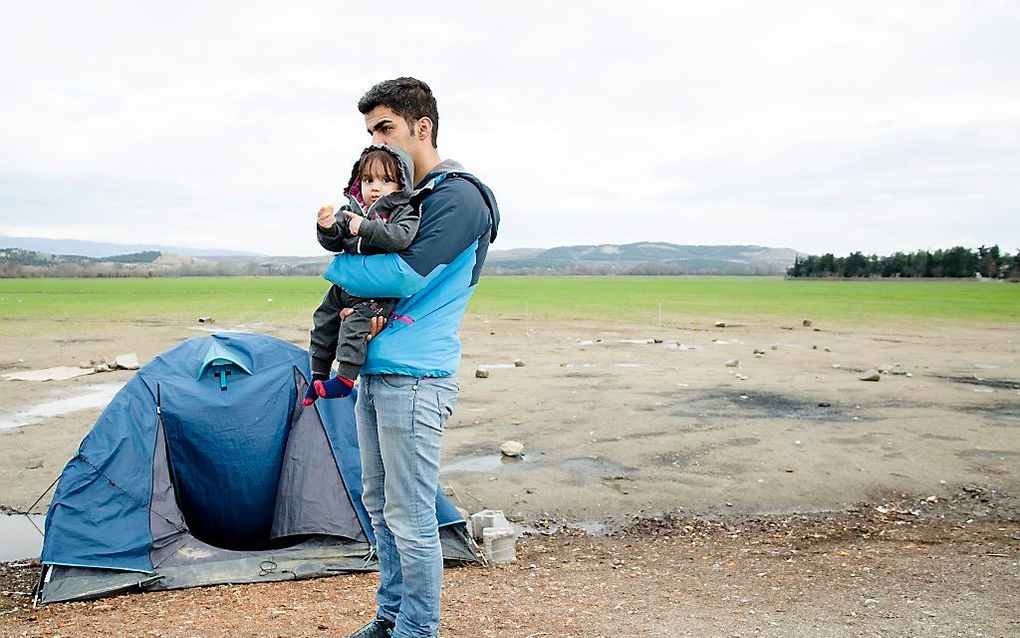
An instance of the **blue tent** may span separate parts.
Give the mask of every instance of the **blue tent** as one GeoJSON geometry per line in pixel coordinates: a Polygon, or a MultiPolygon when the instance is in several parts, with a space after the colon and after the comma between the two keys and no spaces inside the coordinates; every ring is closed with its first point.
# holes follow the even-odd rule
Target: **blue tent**
{"type": "MultiPolygon", "coordinates": [[[[148,363],[116,395],[63,471],[47,516],[39,596],[42,603],[86,598],[133,589],[168,589],[202,585],[305,578],[378,568],[373,557],[374,536],[362,500],[361,471],[352,400],[318,401],[308,409],[301,403],[309,377],[307,351],[281,340],[258,334],[225,333],[186,340],[148,363]]],[[[444,555],[447,560],[474,561],[462,517],[440,491],[436,504],[444,555]]]]}

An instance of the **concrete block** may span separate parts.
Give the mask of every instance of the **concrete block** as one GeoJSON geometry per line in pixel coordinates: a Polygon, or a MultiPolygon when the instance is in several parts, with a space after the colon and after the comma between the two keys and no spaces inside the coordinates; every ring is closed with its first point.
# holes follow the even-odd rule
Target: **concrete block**
{"type": "Polygon", "coordinates": [[[512,527],[501,510],[483,510],[471,515],[468,528],[469,533],[480,543],[483,539],[483,531],[487,528],[493,527],[498,528],[503,528],[512,527]]]}
{"type": "Polygon", "coordinates": [[[516,546],[517,532],[512,526],[505,527],[490,527],[484,529],[481,549],[484,557],[490,564],[510,564],[516,562],[516,546]]]}

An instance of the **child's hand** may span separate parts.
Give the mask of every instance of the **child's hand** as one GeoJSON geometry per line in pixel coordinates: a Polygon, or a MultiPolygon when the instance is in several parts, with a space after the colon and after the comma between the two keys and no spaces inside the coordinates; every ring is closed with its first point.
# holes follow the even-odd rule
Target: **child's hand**
{"type": "Polygon", "coordinates": [[[325,229],[333,228],[331,227],[337,223],[333,207],[329,205],[323,207],[318,211],[317,220],[318,226],[325,229]]]}
{"type": "Polygon", "coordinates": [[[350,211],[346,210],[342,213],[349,218],[349,230],[352,235],[358,235],[360,227],[365,218],[350,211]]]}

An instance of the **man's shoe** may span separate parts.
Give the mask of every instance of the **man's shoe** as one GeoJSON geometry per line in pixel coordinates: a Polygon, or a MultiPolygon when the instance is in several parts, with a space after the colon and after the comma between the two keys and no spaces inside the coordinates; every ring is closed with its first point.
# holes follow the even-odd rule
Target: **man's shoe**
{"type": "Polygon", "coordinates": [[[392,622],[379,618],[375,618],[359,630],[349,635],[348,638],[390,638],[392,634],[392,630],[394,626],[392,622]]]}

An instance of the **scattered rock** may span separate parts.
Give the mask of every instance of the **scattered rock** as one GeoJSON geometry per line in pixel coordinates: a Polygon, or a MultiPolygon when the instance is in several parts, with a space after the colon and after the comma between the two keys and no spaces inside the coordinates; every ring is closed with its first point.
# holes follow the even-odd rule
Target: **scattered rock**
{"type": "Polygon", "coordinates": [[[97,373],[106,372],[110,371],[111,369],[110,365],[106,362],[102,362],[92,367],[93,371],[97,373]]]}
{"type": "Polygon", "coordinates": [[[883,364],[877,367],[878,372],[882,374],[886,374],[890,372],[893,368],[892,364],[883,364]]]}
{"type": "Polygon", "coordinates": [[[26,462],[25,468],[30,470],[39,469],[43,467],[43,462],[41,458],[33,458],[26,462]]]}
{"type": "Polygon", "coordinates": [[[475,370],[475,377],[483,379],[489,377],[489,372],[486,368],[480,367],[475,370]]]}
{"type": "Polygon", "coordinates": [[[719,321],[715,322],[714,327],[721,328],[725,328],[727,324],[726,323],[725,321],[719,321]]]}
{"type": "Polygon", "coordinates": [[[899,367],[895,367],[888,372],[891,374],[897,376],[910,376],[910,374],[905,368],[899,367]]]}
{"type": "Polygon", "coordinates": [[[663,340],[662,339],[654,338],[652,340],[653,344],[662,344],[663,342],[663,340]]]}
{"type": "Polygon", "coordinates": [[[763,355],[765,354],[765,350],[758,348],[753,349],[753,354],[758,355],[763,355]]]}
{"type": "Polygon", "coordinates": [[[524,444],[518,441],[512,440],[508,440],[502,444],[500,450],[503,455],[509,457],[514,457],[519,458],[523,457],[524,451],[524,444]]]}
{"type": "Polygon", "coordinates": [[[831,348],[827,347],[825,347],[824,350],[826,352],[832,352],[831,348]]]}
{"type": "Polygon", "coordinates": [[[770,346],[771,350],[773,350],[775,351],[779,349],[779,346],[774,344],[770,346]]]}
{"type": "Polygon", "coordinates": [[[820,328],[815,327],[814,329],[813,327],[813,331],[815,332],[819,332],[821,331],[820,328]]]}
{"type": "Polygon", "coordinates": [[[812,345],[812,350],[817,350],[818,348],[818,346],[816,345],[812,345]]]}
{"type": "Polygon", "coordinates": [[[832,366],[833,369],[840,369],[841,367],[841,365],[837,363],[833,363],[832,366]]]}
{"type": "Polygon", "coordinates": [[[727,361],[726,361],[725,365],[726,367],[735,368],[739,366],[739,360],[737,359],[731,359],[727,361]]]}
{"type": "Polygon", "coordinates": [[[831,407],[831,403],[829,402],[823,402],[825,401],[817,403],[818,407],[826,408],[831,407]]]}
{"type": "Polygon", "coordinates": [[[749,379],[749,377],[741,374],[736,374],[736,377],[738,380],[745,381],[749,379]]]}
{"type": "Polygon", "coordinates": [[[881,373],[877,370],[872,369],[865,372],[859,379],[862,381],[867,381],[876,382],[881,379],[881,373]]]}
{"type": "Polygon", "coordinates": [[[215,321],[213,317],[209,316],[201,316],[203,317],[199,317],[195,320],[199,323],[212,323],[215,321]]]}
{"type": "Polygon", "coordinates": [[[807,327],[813,326],[812,325],[812,321],[809,319],[803,319],[802,322],[802,326],[807,327]]]}
{"type": "Polygon", "coordinates": [[[117,355],[114,362],[117,368],[127,370],[137,370],[140,366],[138,356],[134,353],[117,355]]]}
{"type": "Polygon", "coordinates": [[[524,367],[525,365],[525,361],[521,359],[515,359],[513,363],[515,367],[524,367]]]}

